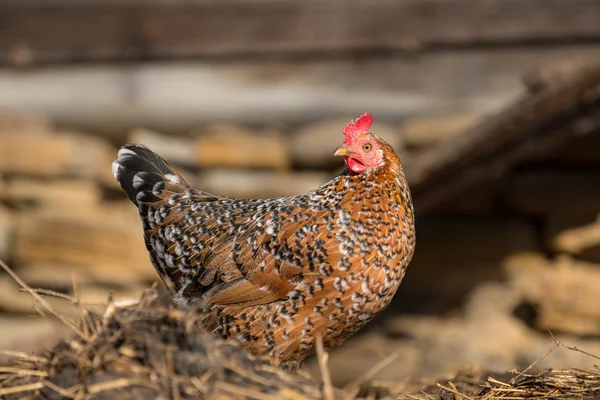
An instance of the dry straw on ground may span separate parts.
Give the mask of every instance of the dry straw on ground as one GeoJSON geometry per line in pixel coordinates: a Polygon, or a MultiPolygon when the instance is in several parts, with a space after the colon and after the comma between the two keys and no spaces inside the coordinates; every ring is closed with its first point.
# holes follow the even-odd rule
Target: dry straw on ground
{"type": "MultiPolygon", "coordinates": [[[[192,311],[175,308],[161,299],[155,289],[148,290],[140,300],[111,301],[106,309],[97,311],[80,303],[76,297],[62,296],[80,310],[78,320],[74,323],[55,313],[37,291],[28,288],[8,267],[4,266],[37,301],[39,306],[73,328],[74,337],[63,340],[42,356],[36,356],[7,352],[16,357],[12,365],[0,368],[0,399],[191,399],[195,398],[276,400],[281,399],[305,400],[320,399],[354,399],[361,382],[356,382],[344,390],[338,390],[331,387],[326,366],[327,356],[320,348],[323,384],[299,373],[286,372],[272,366],[267,360],[250,356],[235,343],[225,341],[209,333],[198,332],[194,327],[192,311]]],[[[536,372],[535,363],[520,373],[515,372],[501,375],[466,372],[460,373],[454,380],[429,386],[422,391],[413,390],[413,394],[372,394],[369,398],[384,397],[390,399],[449,399],[453,400],[500,399],[600,399],[600,369],[536,372]]],[[[564,345],[558,342],[548,353],[564,345]]],[[[385,368],[386,362],[382,362],[377,368],[385,368]]],[[[369,379],[371,371],[364,376],[364,381],[369,379]]],[[[582,351],[570,346],[571,351],[582,351]]],[[[367,388],[366,393],[376,393],[367,388]]]]}

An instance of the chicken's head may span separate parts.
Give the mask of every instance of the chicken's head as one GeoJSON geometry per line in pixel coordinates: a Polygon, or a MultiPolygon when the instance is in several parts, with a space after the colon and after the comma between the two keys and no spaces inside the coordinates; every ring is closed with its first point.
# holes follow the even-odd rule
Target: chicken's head
{"type": "Polygon", "coordinates": [[[345,139],[341,146],[337,148],[334,154],[336,156],[343,156],[348,169],[353,173],[358,174],[368,169],[381,166],[384,162],[384,153],[381,147],[379,138],[368,131],[373,122],[373,118],[371,114],[365,113],[355,120],[350,121],[346,126],[343,131],[345,139]]]}

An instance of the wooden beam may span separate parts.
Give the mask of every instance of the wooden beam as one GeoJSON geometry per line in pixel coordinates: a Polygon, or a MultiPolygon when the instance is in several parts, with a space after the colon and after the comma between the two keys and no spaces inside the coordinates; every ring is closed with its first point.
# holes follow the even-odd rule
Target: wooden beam
{"type": "Polygon", "coordinates": [[[503,174],[511,167],[519,163],[552,151],[563,144],[571,137],[586,135],[600,132],[600,58],[588,59],[584,58],[566,61],[541,70],[539,75],[529,78],[530,91],[504,110],[488,118],[449,143],[442,143],[405,162],[405,167],[415,200],[417,212],[423,213],[461,193],[465,193],[475,184],[503,174]]]}
{"type": "Polygon", "coordinates": [[[536,66],[551,65],[583,55],[600,57],[600,48],[574,47],[561,49],[509,49],[460,53],[452,52],[434,52],[406,58],[283,62],[279,61],[215,63],[201,62],[85,65],[65,67],[58,66],[17,70],[9,68],[0,69],[0,114],[38,114],[46,116],[62,125],[124,136],[127,130],[137,125],[171,133],[187,131],[207,122],[226,121],[272,126],[276,123],[302,124],[333,117],[347,118],[368,111],[374,114],[377,121],[397,123],[410,116],[454,113],[481,115],[497,110],[523,92],[522,75],[536,66]]]}
{"type": "Polygon", "coordinates": [[[303,0],[178,0],[4,0],[0,5],[0,63],[15,64],[79,61],[147,60],[220,56],[232,57],[241,56],[328,54],[371,51],[401,51],[442,47],[545,43],[588,41],[600,41],[600,2],[596,0],[430,0],[303,0]]]}

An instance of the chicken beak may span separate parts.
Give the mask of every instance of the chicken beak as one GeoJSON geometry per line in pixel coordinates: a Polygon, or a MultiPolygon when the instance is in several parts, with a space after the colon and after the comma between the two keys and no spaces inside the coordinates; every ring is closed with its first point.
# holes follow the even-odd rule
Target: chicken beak
{"type": "Polygon", "coordinates": [[[343,146],[339,146],[335,151],[333,155],[336,156],[341,156],[348,157],[354,154],[351,150],[343,146]]]}

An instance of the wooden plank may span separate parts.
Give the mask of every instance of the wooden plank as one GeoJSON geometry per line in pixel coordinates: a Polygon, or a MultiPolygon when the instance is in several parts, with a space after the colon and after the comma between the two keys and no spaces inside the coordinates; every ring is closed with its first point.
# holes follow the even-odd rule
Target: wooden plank
{"type": "Polygon", "coordinates": [[[582,55],[600,55],[600,48],[576,47],[557,49],[551,48],[483,51],[462,53],[448,52],[427,53],[408,58],[304,61],[287,62],[279,61],[220,63],[205,62],[124,64],[93,66],[50,67],[20,70],[0,69],[0,113],[34,113],[45,115],[60,124],[111,133],[122,138],[132,126],[141,125],[164,132],[186,131],[208,122],[221,121],[251,123],[260,126],[272,126],[276,123],[304,124],[326,118],[340,117],[344,120],[368,111],[374,114],[376,121],[401,122],[405,117],[422,114],[484,114],[496,110],[520,94],[523,89],[521,76],[533,68],[542,65],[551,65],[582,55]]]}
{"type": "Polygon", "coordinates": [[[320,171],[306,171],[298,172],[282,171],[227,169],[209,169],[196,175],[182,174],[189,184],[193,187],[200,188],[208,192],[228,196],[242,198],[264,198],[290,196],[300,193],[306,193],[314,190],[333,177],[333,175],[320,171]]]}
{"type": "Polygon", "coordinates": [[[65,132],[55,135],[38,136],[34,135],[19,135],[19,131],[15,131],[16,134],[10,135],[6,134],[0,136],[0,171],[3,175],[14,176],[30,176],[42,178],[73,177],[95,180],[111,186],[116,186],[110,171],[110,166],[114,158],[114,148],[106,141],[100,138],[82,134],[65,132]]]}
{"type": "Polygon", "coordinates": [[[156,274],[150,262],[136,213],[127,205],[127,213],[122,206],[106,205],[93,205],[85,209],[80,208],[56,209],[41,209],[21,214],[17,222],[15,235],[13,241],[13,260],[16,265],[24,266],[29,264],[64,265],[74,271],[79,270],[84,274],[101,275],[101,281],[106,282],[111,275],[128,276],[127,280],[152,280],[156,278],[156,274]]]}
{"type": "Polygon", "coordinates": [[[0,3],[0,63],[26,64],[30,63],[99,60],[127,60],[177,58],[208,56],[242,56],[272,54],[325,54],[362,51],[402,51],[426,48],[491,44],[589,41],[600,41],[600,3],[596,0],[491,0],[485,1],[459,0],[369,0],[303,0],[181,0],[177,1],[153,0],[9,0],[0,3]]]}

